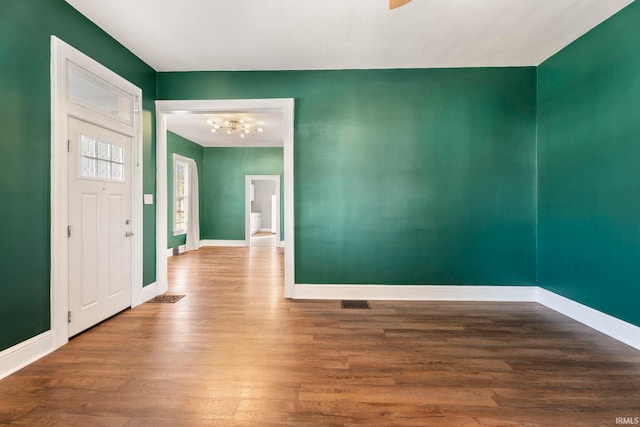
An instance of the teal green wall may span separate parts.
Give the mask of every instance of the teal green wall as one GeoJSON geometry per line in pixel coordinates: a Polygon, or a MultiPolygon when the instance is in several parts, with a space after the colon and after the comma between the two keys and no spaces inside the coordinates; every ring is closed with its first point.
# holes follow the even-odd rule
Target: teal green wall
{"type": "Polygon", "coordinates": [[[281,238],[284,238],[284,171],[283,148],[240,148],[222,147],[218,148],[206,147],[204,151],[204,177],[201,192],[201,239],[232,240],[245,240],[245,175],[281,175],[281,238]]]}
{"type": "MultiPolygon", "coordinates": [[[[169,202],[167,205],[167,217],[168,221],[167,228],[168,235],[167,236],[168,248],[171,248],[186,244],[186,234],[173,236],[173,179],[174,175],[173,170],[173,154],[177,154],[194,160],[196,163],[198,171],[198,178],[199,196],[202,191],[203,183],[203,169],[204,147],[201,146],[172,132],[167,132],[167,176],[168,180],[167,189],[167,199],[169,202]]],[[[199,197],[199,204],[202,203],[202,197],[199,197]]]]}
{"type": "MultiPolygon", "coordinates": [[[[0,157],[2,164],[0,171],[0,235],[3,239],[0,248],[0,351],[50,329],[50,172],[50,35],[55,35],[102,63],[143,89],[144,97],[144,192],[155,193],[155,152],[153,124],[155,89],[155,72],[62,0],[4,0],[0,17],[0,157]]],[[[148,283],[155,281],[155,207],[144,207],[144,281],[148,283]]]]}
{"type": "MultiPolygon", "coordinates": [[[[176,134],[168,131],[167,140],[167,171],[173,171],[173,153],[194,159],[198,165],[200,220],[201,239],[210,240],[245,240],[245,175],[281,175],[281,192],[283,196],[283,148],[225,148],[203,147],[176,134]]],[[[168,204],[168,248],[185,244],[185,235],[173,236],[172,225],[172,205],[168,204]]],[[[173,173],[168,173],[168,200],[173,200],[173,173]]],[[[284,215],[281,215],[281,229],[284,229],[284,215]]],[[[281,198],[281,213],[284,209],[284,198],[281,198]]]]}
{"type": "MultiPolygon", "coordinates": [[[[0,236],[0,351],[50,329],[50,35],[56,35],[143,89],[143,190],[155,195],[155,148],[154,99],[264,98],[296,98],[295,154],[296,281],[302,283],[472,284],[512,285],[537,283],[550,290],[640,326],[639,296],[640,168],[635,164],[640,155],[640,52],[637,48],[640,3],[635,2],[541,65],[537,70],[531,67],[463,69],[157,73],[62,0],[5,0],[0,18],[0,158],[4,159],[0,174],[0,236]]],[[[244,239],[244,174],[282,174],[282,150],[219,148],[203,150],[201,179],[201,234],[203,239],[244,239]]],[[[144,285],[155,282],[155,205],[144,205],[144,285]]]]}
{"type": "MultiPolygon", "coordinates": [[[[297,283],[480,284],[508,285],[535,283],[535,174],[536,68],[486,68],[480,69],[381,70],[258,72],[208,72],[158,73],[158,99],[295,98],[295,181],[296,279],[297,283]]],[[[220,238],[237,238],[241,222],[214,227],[220,238]]],[[[208,227],[202,234],[211,233],[215,230],[208,227]]]]}
{"type": "Polygon", "coordinates": [[[640,2],[635,2],[539,66],[539,124],[538,135],[539,209],[538,280],[542,287],[611,315],[640,326],[640,48],[640,2]]]}

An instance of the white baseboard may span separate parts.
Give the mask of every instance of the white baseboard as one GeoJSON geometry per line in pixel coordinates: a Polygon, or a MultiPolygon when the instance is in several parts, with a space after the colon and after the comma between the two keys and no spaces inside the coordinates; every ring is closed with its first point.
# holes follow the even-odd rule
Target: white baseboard
{"type": "MultiPolygon", "coordinates": [[[[212,247],[216,246],[227,247],[243,247],[247,246],[246,241],[244,240],[200,240],[200,247],[204,247],[208,246],[212,247]]],[[[167,251],[167,257],[173,256],[173,248],[169,248],[167,251]]],[[[185,250],[185,245],[181,245],[179,248],[179,253],[183,253],[185,250]]],[[[280,247],[285,247],[285,242],[283,239],[279,244],[280,247]]]]}
{"type": "MultiPolygon", "coordinates": [[[[384,285],[294,284],[294,299],[356,299],[379,300],[435,301],[536,302],[571,318],[626,344],[640,350],[640,327],[631,324],[549,291],[536,286],[473,286],[423,285],[410,286],[402,285],[384,285]]],[[[48,331],[0,352],[0,379],[9,375],[50,353],[55,349],[52,331],[48,331]]],[[[157,282],[143,287],[143,302],[157,296],[159,292],[157,282]]],[[[201,241],[201,246],[244,246],[244,241],[201,241]],[[203,242],[214,242],[208,245],[203,242]]]]}
{"type": "Polygon", "coordinates": [[[322,284],[294,284],[294,299],[352,299],[385,300],[430,301],[492,301],[515,302],[535,302],[537,286],[465,286],[443,285],[360,285],[322,284]]]}
{"type": "Polygon", "coordinates": [[[556,311],[626,344],[640,350],[640,327],[634,325],[549,291],[536,286],[476,286],[422,285],[413,286],[324,284],[295,284],[293,299],[330,299],[388,300],[427,301],[487,301],[510,302],[536,302],[556,311]]]}
{"type": "Polygon", "coordinates": [[[159,291],[158,287],[157,282],[153,283],[143,287],[142,290],[142,302],[146,302],[158,295],[159,295],[159,291]]]}
{"type": "Polygon", "coordinates": [[[209,246],[219,246],[238,247],[242,247],[247,246],[246,240],[200,240],[200,247],[209,246]]]}
{"type": "MultiPolygon", "coordinates": [[[[179,245],[178,248],[178,253],[181,254],[185,252],[186,250],[186,245],[179,245]]],[[[174,248],[168,248],[167,251],[167,257],[169,257],[173,256],[173,254],[174,248]]]]}
{"type": "Polygon", "coordinates": [[[628,345],[640,350],[640,327],[634,325],[604,313],[542,288],[538,288],[537,295],[537,302],[564,315],[584,324],[609,336],[628,345]]]}
{"type": "Polygon", "coordinates": [[[273,230],[270,228],[262,228],[258,230],[261,232],[270,232],[273,230]]]}
{"type": "Polygon", "coordinates": [[[0,380],[30,364],[55,350],[53,332],[47,331],[43,333],[0,352],[0,380]]]}

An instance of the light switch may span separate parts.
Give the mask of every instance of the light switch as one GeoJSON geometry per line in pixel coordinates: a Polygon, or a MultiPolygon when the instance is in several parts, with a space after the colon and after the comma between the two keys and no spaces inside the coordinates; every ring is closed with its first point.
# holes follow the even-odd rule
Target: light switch
{"type": "Polygon", "coordinates": [[[149,205],[153,204],[153,194],[144,194],[144,203],[145,205],[149,205]]]}

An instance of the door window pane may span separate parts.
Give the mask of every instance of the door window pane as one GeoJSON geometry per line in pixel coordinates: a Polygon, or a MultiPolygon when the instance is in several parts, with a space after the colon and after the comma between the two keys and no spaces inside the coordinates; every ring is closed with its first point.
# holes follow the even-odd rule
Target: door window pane
{"type": "Polygon", "coordinates": [[[122,164],[112,163],[111,166],[111,179],[118,181],[122,181],[124,177],[123,170],[123,166],[122,164]]]}
{"type": "Polygon", "coordinates": [[[94,158],[82,157],[81,162],[81,178],[95,178],[96,174],[96,161],[94,158]]]}
{"type": "Polygon", "coordinates": [[[96,157],[96,140],[83,135],[81,137],[81,143],[82,147],[81,148],[83,157],[84,156],[94,158],[96,157]]]}
{"type": "Polygon", "coordinates": [[[124,148],[118,145],[113,144],[95,139],[85,135],[80,135],[80,144],[81,148],[79,153],[80,157],[79,161],[80,165],[80,177],[87,179],[94,179],[124,182],[125,178],[124,168],[125,164],[124,153],[124,148]]]}
{"type": "Polygon", "coordinates": [[[97,177],[100,179],[110,179],[110,165],[108,161],[98,160],[97,165],[97,177]]]}
{"type": "Polygon", "coordinates": [[[97,158],[99,159],[106,160],[110,160],[111,156],[110,152],[111,144],[100,141],[98,141],[97,148],[97,158]]]}

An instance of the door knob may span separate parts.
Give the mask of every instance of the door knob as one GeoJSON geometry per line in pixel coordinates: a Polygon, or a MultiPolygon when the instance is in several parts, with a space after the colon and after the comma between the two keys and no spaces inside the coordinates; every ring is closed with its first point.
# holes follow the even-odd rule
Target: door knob
{"type": "Polygon", "coordinates": [[[134,235],[134,233],[129,231],[128,230],[125,234],[125,237],[130,237],[134,235]]]}

